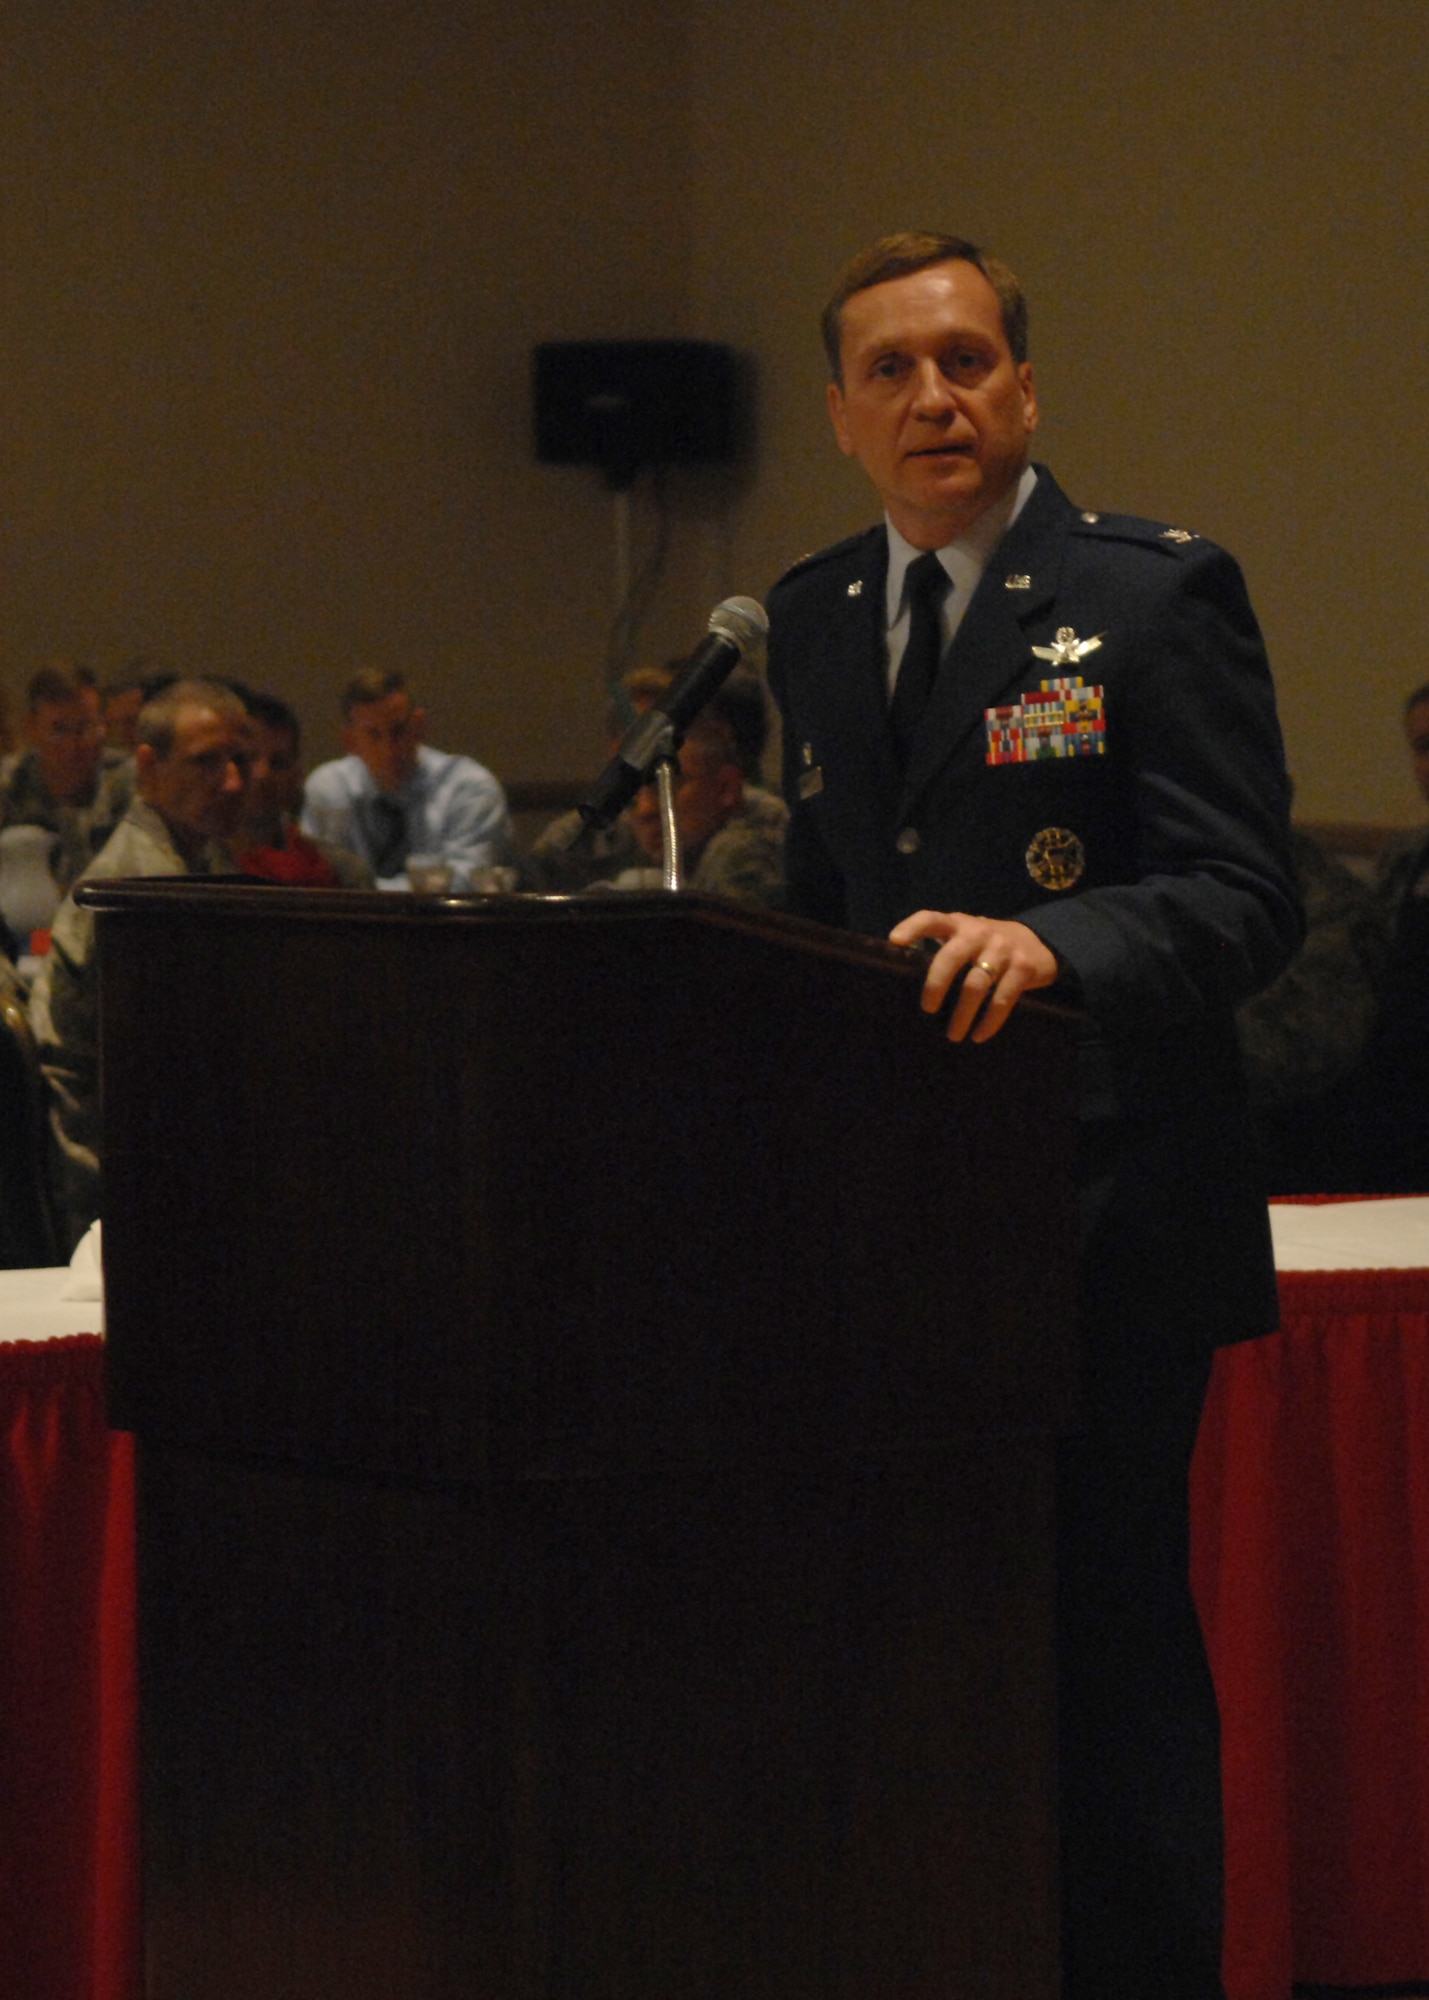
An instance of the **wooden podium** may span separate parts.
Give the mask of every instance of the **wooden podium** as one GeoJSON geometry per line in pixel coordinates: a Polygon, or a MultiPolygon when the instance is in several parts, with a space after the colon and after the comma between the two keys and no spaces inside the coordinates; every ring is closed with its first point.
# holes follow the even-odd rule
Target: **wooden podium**
{"type": "Polygon", "coordinates": [[[1052,1443],[1072,1401],[1071,1017],[1029,1001],[990,1045],[954,1049],[917,1010],[918,967],[892,947],[701,897],[423,899],[160,881],[87,888],[100,923],[107,1180],[105,1238],[112,1420],[139,1433],[144,1885],[149,2000],[998,2000],[1050,2000],[1058,1992],[1052,1676],[1052,1443]]]}

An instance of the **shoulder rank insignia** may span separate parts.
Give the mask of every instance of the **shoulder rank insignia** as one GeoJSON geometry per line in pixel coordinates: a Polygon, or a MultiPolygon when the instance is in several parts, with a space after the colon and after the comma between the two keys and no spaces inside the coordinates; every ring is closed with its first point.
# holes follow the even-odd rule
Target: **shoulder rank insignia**
{"type": "Polygon", "coordinates": [[[1017,764],[1042,760],[1105,755],[1106,732],[1103,686],[1085,684],[1077,675],[1044,680],[1038,690],[1025,693],[1017,704],[985,710],[986,762],[990,765],[1017,764]]]}
{"type": "Polygon", "coordinates": [[[855,598],[861,596],[863,588],[863,583],[861,579],[850,582],[847,586],[847,595],[851,598],[855,598]]]}
{"type": "Polygon", "coordinates": [[[1049,827],[1038,831],[1026,849],[1025,862],[1029,875],[1038,886],[1052,892],[1061,892],[1074,887],[1084,872],[1086,864],[1085,848],[1077,835],[1067,828],[1049,827]]]}
{"type": "Polygon", "coordinates": [[[1100,647],[1104,634],[1088,640],[1079,640],[1071,627],[1061,627],[1056,632],[1054,644],[1050,647],[1032,646],[1033,656],[1048,662],[1056,667],[1072,667],[1080,663],[1081,659],[1100,647]]]}
{"type": "Polygon", "coordinates": [[[1199,538],[1193,533],[1182,528],[1168,528],[1162,531],[1161,539],[1184,545],[1199,538]]]}

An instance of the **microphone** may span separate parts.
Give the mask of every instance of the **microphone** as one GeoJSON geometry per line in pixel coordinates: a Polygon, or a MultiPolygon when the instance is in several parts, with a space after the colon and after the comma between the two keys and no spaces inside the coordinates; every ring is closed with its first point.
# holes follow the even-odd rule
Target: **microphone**
{"type": "Polygon", "coordinates": [[[609,827],[648,780],[658,761],[677,752],[687,727],[737,665],[767,635],[768,621],[764,608],[750,597],[738,596],[723,600],[710,614],[708,635],[663,699],[632,724],[615,755],[577,810],[585,830],[609,827]]]}

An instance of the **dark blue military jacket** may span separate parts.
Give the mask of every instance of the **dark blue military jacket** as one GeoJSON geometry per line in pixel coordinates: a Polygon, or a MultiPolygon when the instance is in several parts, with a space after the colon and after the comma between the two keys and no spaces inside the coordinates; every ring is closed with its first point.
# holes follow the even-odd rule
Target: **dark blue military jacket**
{"type": "Polygon", "coordinates": [[[1078,1104],[1088,1128],[1084,1187],[1097,1190],[1087,1230],[1132,1199],[1137,1243],[1160,1237],[1160,1255],[1203,1257],[1206,1230],[1223,1240],[1186,1292],[1187,1314],[1220,1339],[1262,1330],[1274,1314],[1263,1199],[1253,1189],[1232,1009],[1273,977],[1297,945],[1302,925],[1288,849],[1289,791],[1265,650],[1238,566],[1224,551],[1180,528],[1074,508],[1042,467],[1034,493],[990,561],[943,664],[906,773],[897,767],[887,723],[885,625],[886,532],[881,526],[795,565],[770,592],[769,673],[783,720],[791,908],[875,936],[922,907],[1017,919],[1040,933],[1064,966],[1064,993],[1087,1011],[1078,1104]],[[1169,1232],[1153,1227],[1152,1203],[1172,1203],[1181,1222],[1169,1232]]]}

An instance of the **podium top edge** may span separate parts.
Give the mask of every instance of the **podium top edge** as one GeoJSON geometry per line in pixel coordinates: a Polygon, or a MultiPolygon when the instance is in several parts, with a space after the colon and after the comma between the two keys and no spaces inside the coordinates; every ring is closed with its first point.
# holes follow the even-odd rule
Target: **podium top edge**
{"type": "MultiPolygon", "coordinates": [[[[921,981],[927,958],[920,952],[743,901],[698,892],[661,890],[553,895],[528,893],[427,895],[328,888],[296,888],[235,878],[183,876],[97,880],[76,886],[75,902],[96,915],[102,933],[112,919],[155,918],[177,921],[203,919],[236,923],[281,921],[328,926],[338,924],[398,928],[516,929],[556,925],[626,929],[661,925],[711,929],[768,939],[784,947],[887,972],[910,982],[921,981]]],[[[1079,1010],[1048,995],[1028,995],[1020,1005],[1034,1011],[1075,1018],[1079,1010]]]]}
{"type": "Polygon", "coordinates": [[[315,923],[353,923],[412,928],[565,925],[624,927],[666,923],[714,927],[812,944],[913,974],[918,967],[906,949],[743,901],[697,892],[651,891],[560,894],[450,892],[436,895],[323,888],[298,888],[256,882],[250,878],[178,876],[95,880],[77,885],[74,901],[97,916],[148,916],[222,918],[238,922],[282,918],[315,923]]]}

